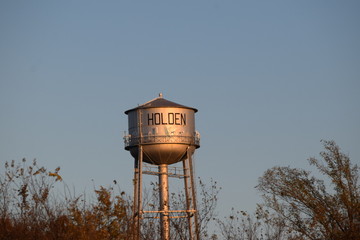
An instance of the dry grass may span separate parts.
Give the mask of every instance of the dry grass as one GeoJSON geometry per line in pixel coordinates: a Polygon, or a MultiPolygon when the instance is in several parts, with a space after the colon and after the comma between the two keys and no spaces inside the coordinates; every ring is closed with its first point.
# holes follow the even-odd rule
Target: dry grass
{"type": "Polygon", "coordinates": [[[24,240],[31,239],[43,240],[56,239],[77,239],[81,240],[114,239],[130,239],[131,213],[127,210],[131,208],[129,202],[122,194],[115,196],[112,189],[101,187],[95,191],[96,199],[93,203],[87,203],[83,197],[76,197],[59,200],[59,196],[53,193],[54,185],[62,181],[58,167],[53,171],[48,171],[46,168],[38,166],[35,160],[29,165],[24,158],[19,164],[14,161],[5,163],[5,171],[0,177],[0,239],[20,239],[24,240]]]}

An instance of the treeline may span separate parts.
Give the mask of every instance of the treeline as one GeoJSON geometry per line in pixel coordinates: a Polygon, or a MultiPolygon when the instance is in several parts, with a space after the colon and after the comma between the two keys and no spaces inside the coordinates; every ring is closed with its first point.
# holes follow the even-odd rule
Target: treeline
{"type": "MultiPolygon", "coordinates": [[[[62,181],[59,167],[52,171],[39,166],[34,159],[30,164],[24,159],[20,162],[6,162],[0,178],[0,240],[11,239],[23,240],[32,239],[40,240],[61,239],[87,240],[122,239],[133,239],[133,226],[132,199],[126,194],[118,190],[115,185],[108,187],[101,187],[94,189],[95,199],[89,199],[82,195],[77,196],[65,189],[64,193],[60,194],[54,191],[56,184],[62,181]]],[[[219,190],[215,182],[211,182],[209,187],[199,180],[199,194],[201,198],[201,209],[199,209],[199,223],[202,235],[206,240],[209,222],[215,219],[215,211],[219,190]]],[[[160,228],[158,219],[144,220],[141,231],[141,239],[154,240],[159,239],[160,228]]],[[[188,234],[186,230],[187,223],[186,219],[172,219],[171,224],[173,229],[171,239],[188,239],[188,234]]],[[[156,210],[159,200],[157,183],[152,183],[153,189],[146,191],[144,203],[150,210],[156,210]]],[[[185,197],[184,193],[170,195],[172,209],[185,209],[185,197]]]]}
{"type": "Polygon", "coordinates": [[[43,167],[39,167],[35,160],[29,165],[24,158],[20,164],[13,161],[5,163],[5,170],[0,179],[0,189],[1,193],[0,208],[0,239],[36,239],[40,240],[57,239],[128,239],[129,231],[129,224],[131,217],[128,210],[129,204],[122,196],[113,196],[111,189],[102,188],[95,190],[96,196],[96,201],[88,204],[83,196],[61,196],[53,193],[54,186],[56,182],[63,181],[59,173],[60,168],[50,171],[43,167]]]}
{"type": "MultiPolygon", "coordinates": [[[[332,141],[323,141],[324,151],[320,153],[321,160],[310,158],[308,163],[316,169],[316,174],[306,170],[287,167],[275,167],[268,170],[259,179],[257,189],[261,192],[263,201],[257,205],[256,213],[232,210],[228,216],[220,218],[215,212],[220,189],[214,180],[207,184],[199,180],[198,187],[199,226],[201,239],[252,240],[298,240],[302,239],[321,240],[360,240],[360,194],[358,166],[351,163],[349,156],[341,152],[339,147],[332,141]],[[314,176],[321,175],[321,179],[314,176]]],[[[75,195],[66,190],[61,194],[54,190],[55,185],[62,181],[59,167],[52,171],[38,165],[35,160],[29,163],[24,159],[19,162],[6,162],[0,176],[0,239],[37,239],[41,240],[62,239],[96,240],[101,239],[132,239],[132,198],[114,186],[94,188],[95,198],[89,200],[83,195],[75,195]]],[[[146,219],[142,225],[141,240],[154,240],[159,239],[160,228],[158,219],[146,219]]],[[[187,219],[171,219],[171,240],[189,239],[186,229],[187,219]]],[[[156,210],[158,203],[157,183],[152,183],[152,187],[145,196],[144,204],[151,210],[156,210]]],[[[184,208],[185,198],[184,193],[170,194],[172,210],[184,208]]]]}

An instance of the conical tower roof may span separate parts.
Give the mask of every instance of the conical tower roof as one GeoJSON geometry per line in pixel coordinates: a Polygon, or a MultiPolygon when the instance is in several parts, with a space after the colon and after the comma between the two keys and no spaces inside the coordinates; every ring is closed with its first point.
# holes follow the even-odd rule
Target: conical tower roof
{"type": "Polygon", "coordinates": [[[127,114],[132,111],[139,109],[156,108],[183,108],[195,110],[193,111],[195,112],[199,111],[195,108],[189,107],[182,105],[176,103],[168,100],[164,99],[161,93],[160,92],[159,97],[158,97],[143,104],[138,106],[138,107],[130,109],[124,112],[127,114]]]}

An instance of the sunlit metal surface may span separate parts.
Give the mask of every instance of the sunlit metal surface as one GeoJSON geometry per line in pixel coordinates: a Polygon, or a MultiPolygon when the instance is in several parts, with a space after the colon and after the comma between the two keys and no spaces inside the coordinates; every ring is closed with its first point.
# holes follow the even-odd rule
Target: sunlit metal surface
{"type": "Polygon", "coordinates": [[[129,127],[128,132],[124,137],[125,149],[129,151],[135,160],[134,171],[134,205],[133,209],[134,213],[134,231],[133,240],[141,240],[141,224],[143,219],[150,218],[159,218],[161,229],[161,240],[169,240],[171,228],[170,223],[170,218],[187,218],[188,224],[188,235],[190,240],[199,240],[199,234],[196,201],[196,192],[194,176],[192,156],[195,150],[200,147],[200,135],[195,129],[195,115],[197,109],[178,104],[164,99],[161,94],[159,97],[152,100],[135,108],[125,111],[128,116],[129,127]],[[142,198],[142,174],[154,175],[158,175],[159,181],[159,211],[143,209],[142,198]],[[178,210],[169,210],[169,189],[168,178],[172,177],[183,179],[186,198],[186,209],[178,210]],[[168,166],[175,163],[182,161],[182,170],[178,167],[172,168],[168,166]],[[151,165],[158,167],[154,169],[151,165]]]}

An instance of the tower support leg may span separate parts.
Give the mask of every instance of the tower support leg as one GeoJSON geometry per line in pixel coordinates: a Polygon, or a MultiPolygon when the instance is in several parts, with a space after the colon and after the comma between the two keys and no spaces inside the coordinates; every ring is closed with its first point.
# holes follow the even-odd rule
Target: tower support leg
{"type": "MultiPolygon", "coordinates": [[[[190,176],[189,163],[188,158],[187,158],[183,160],[183,165],[184,179],[184,183],[186,202],[186,210],[193,210],[192,201],[192,194],[191,187],[190,176]]],[[[194,239],[193,220],[192,215],[193,217],[193,213],[189,212],[187,212],[188,229],[189,235],[189,239],[194,239]]]]}
{"type": "Polygon", "coordinates": [[[140,224],[142,212],[142,173],[143,157],[143,153],[142,148],[140,145],[138,152],[138,156],[135,160],[134,165],[134,180],[133,178],[134,185],[133,216],[133,240],[140,240],[140,234],[141,224],[140,224]]]}
{"type": "Polygon", "coordinates": [[[161,235],[161,239],[164,240],[169,240],[170,238],[170,234],[169,203],[169,198],[168,177],[168,167],[166,164],[163,164],[159,165],[159,179],[160,201],[160,213],[161,235]]]}
{"type": "Polygon", "coordinates": [[[187,157],[184,161],[183,159],[184,179],[184,183],[186,198],[186,207],[187,205],[188,214],[187,212],[188,218],[189,238],[192,240],[200,240],[200,236],[198,222],[198,217],[196,197],[196,182],[194,178],[194,174],[192,156],[195,150],[195,148],[193,147],[189,147],[187,151],[187,157]]]}

